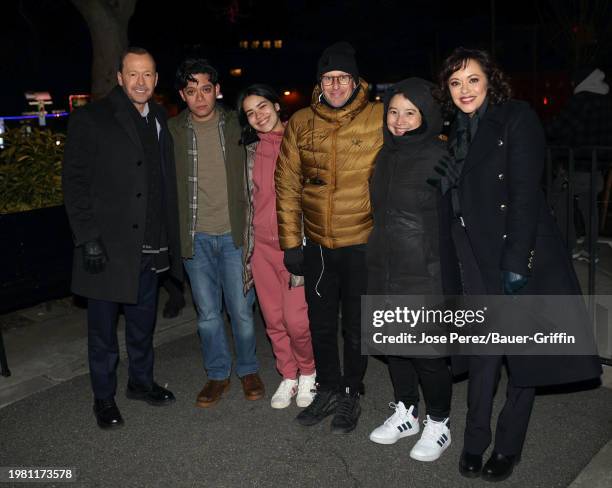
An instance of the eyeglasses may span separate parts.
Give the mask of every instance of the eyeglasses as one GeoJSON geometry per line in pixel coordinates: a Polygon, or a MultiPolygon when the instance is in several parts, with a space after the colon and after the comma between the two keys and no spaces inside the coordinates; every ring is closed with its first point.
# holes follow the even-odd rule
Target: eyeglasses
{"type": "Polygon", "coordinates": [[[346,74],[345,75],[333,76],[329,76],[325,75],[321,77],[321,84],[324,86],[330,86],[336,81],[341,85],[348,85],[352,79],[352,75],[346,74]]]}

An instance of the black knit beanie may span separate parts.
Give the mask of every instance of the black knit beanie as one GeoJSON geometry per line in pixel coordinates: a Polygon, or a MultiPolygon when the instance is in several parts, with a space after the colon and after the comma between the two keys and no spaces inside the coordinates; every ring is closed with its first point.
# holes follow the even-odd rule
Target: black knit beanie
{"type": "Polygon", "coordinates": [[[323,74],[332,71],[342,71],[352,75],[356,83],[359,83],[359,73],[355,57],[355,50],[347,41],[342,41],[334,44],[325,49],[319,59],[318,64],[317,79],[320,79],[323,74]]]}

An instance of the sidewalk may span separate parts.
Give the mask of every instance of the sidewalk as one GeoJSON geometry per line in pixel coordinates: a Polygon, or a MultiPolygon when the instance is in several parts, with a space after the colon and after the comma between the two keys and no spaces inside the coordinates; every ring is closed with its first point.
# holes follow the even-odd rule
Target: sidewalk
{"type": "MultiPolygon", "coordinates": [[[[266,400],[248,403],[242,396],[239,382],[233,377],[230,393],[216,409],[199,410],[192,403],[204,381],[193,306],[190,302],[177,319],[167,320],[160,316],[166,297],[161,295],[155,342],[157,379],[176,393],[178,402],[168,409],[155,409],[125,399],[121,390],[116,398],[126,421],[126,427],[117,432],[104,432],[95,427],[87,371],[86,310],[59,304],[47,311],[45,304],[19,312],[18,317],[33,323],[5,331],[4,336],[12,377],[0,379],[0,466],[76,466],[79,471],[79,486],[340,486],[398,486],[435,487],[490,486],[481,480],[468,481],[457,473],[465,411],[466,381],[454,385],[452,426],[453,444],[437,463],[417,463],[407,456],[413,440],[402,440],[395,446],[378,446],[367,439],[369,432],[390,414],[386,406],[391,399],[391,387],[385,365],[372,357],[365,381],[367,391],[362,400],[363,413],[357,430],[349,436],[334,436],[328,433],[328,421],[308,430],[293,423],[297,407],[275,412],[269,406],[269,399],[279,380],[260,318],[257,324],[258,353],[267,390],[266,400]]],[[[521,465],[504,486],[603,488],[612,486],[612,368],[606,367],[605,386],[601,388],[573,393],[538,395],[521,465]]],[[[122,319],[119,328],[122,361],[119,370],[120,391],[126,381],[125,353],[122,319]]],[[[598,282],[612,285],[612,277],[598,275],[598,282]]],[[[497,410],[506,388],[501,385],[497,397],[497,410]]]]}
{"type": "MultiPolygon", "coordinates": [[[[12,375],[8,378],[0,377],[0,408],[78,376],[88,373],[87,346],[86,309],[73,305],[70,299],[65,299],[38,306],[12,313],[10,318],[11,322],[28,323],[3,332],[9,365],[12,375]]],[[[163,288],[160,297],[160,304],[154,342],[156,347],[194,333],[196,329],[196,314],[190,300],[177,319],[164,319],[160,313],[167,298],[163,288]]],[[[122,359],[126,357],[124,322],[121,316],[118,326],[118,335],[122,359]]],[[[7,317],[0,316],[0,321],[7,321],[7,317]]]]}

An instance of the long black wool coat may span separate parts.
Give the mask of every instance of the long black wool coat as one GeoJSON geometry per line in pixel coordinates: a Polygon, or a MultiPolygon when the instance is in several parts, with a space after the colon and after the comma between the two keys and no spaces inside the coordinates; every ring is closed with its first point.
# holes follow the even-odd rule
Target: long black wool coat
{"type": "MultiPolygon", "coordinates": [[[[73,233],[76,248],[73,263],[72,292],[85,297],[123,303],[137,303],[141,257],[145,228],[148,184],[143,148],[130,110],[135,110],[120,87],[116,87],[107,97],[78,109],[70,117],[64,158],[63,181],[65,205],[73,233]],[[94,275],[84,270],[80,244],[100,237],[110,258],[103,272],[94,275]]],[[[151,101],[148,106],[161,126],[159,137],[163,182],[163,204],[167,226],[171,273],[178,279],[182,279],[179,239],[176,178],[172,143],[163,109],[151,101]]]]}
{"type": "MultiPolygon", "coordinates": [[[[528,295],[581,295],[580,287],[557,225],[546,202],[540,183],[545,161],[545,140],[542,128],[537,116],[526,103],[512,100],[500,105],[489,104],[470,147],[458,185],[461,214],[483,286],[482,294],[503,294],[501,271],[512,271],[529,277],[528,284],[519,292],[528,295]]],[[[507,361],[515,386],[532,386],[568,383],[594,378],[601,374],[600,362],[593,356],[508,356],[507,361]]],[[[462,288],[457,257],[450,234],[450,220],[453,214],[450,197],[447,193],[441,215],[443,220],[441,240],[441,258],[446,292],[461,293],[462,288]]],[[[586,311],[582,308],[570,311],[588,327],[586,311]]],[[[459,356],[454,363],[456,372],[461,372],[465,365],[459,356]]],[[[453,135],[451,131],[451,152],[453,149],[453,135]]]]}

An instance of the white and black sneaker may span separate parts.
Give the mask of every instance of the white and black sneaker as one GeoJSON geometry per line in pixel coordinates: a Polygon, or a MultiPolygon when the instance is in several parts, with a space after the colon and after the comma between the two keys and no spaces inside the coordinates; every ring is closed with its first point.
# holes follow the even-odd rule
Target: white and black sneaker
{"type": "Polygon", "coordinates": [[[404,404],[400,400],[397,404],[393,402],[389,403],[389,407],[395,410],[394,414],[387,419],[383,424],[372,431],[369,438],[373,442],[381,444],[393,444],[402,438],[414,435],[418,433],[420,429],[419,425],[418,418],[413,416],[414,406],[412,406],[407,410],[404,404]]]}
{"type": "Polygon", "coordinates": [[[424,429],[420,439],[411,450],[410,457],[416,460],[428,462],[434,461],[438,459],[444,451],[451,443],[451,435],[448,426],[448,418],[441,421],[433,421],[427,414],[427,420],[424,421],[424,429]]]}

